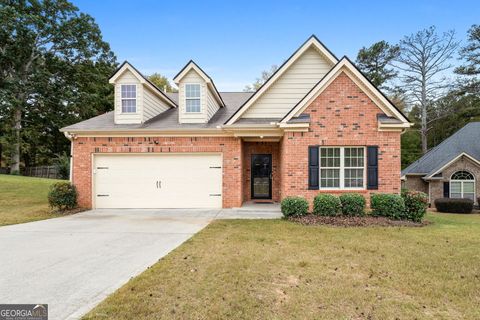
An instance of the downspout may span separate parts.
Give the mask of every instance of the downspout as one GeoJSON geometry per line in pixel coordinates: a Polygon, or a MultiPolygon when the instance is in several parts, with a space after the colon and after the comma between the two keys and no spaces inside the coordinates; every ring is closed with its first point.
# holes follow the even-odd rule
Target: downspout
{"type": "Polygon", "coordinates": [[[74,150],[73,145],[73,141],[75,138],[75,136],[74,135],[69,133],[70,132],[64,132],[65,137],[70,140],[71,143],[70,148],[70,158],[69,167],[70,165],[69,172],[69,179],[70,183],[73,183],[73,152],[74,150]]]}

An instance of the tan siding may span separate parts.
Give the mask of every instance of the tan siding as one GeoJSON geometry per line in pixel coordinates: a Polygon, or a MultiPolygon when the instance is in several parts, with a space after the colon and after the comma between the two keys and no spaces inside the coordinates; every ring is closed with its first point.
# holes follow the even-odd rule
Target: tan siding
{"type": "Polygon", "coordinates": [[[210,90],[207,90],[207,119],[210,120],[215,114],[218,110],[219,110],[220,106],[215,98],[213,94],[210,90]]]}
{"type": "Polygon", "coordinates": [[[331,68],[329,64],[321,54],[312,47],[303,53],[285,72],[242,116],[242,118],[283,118],[308,92],[331,68]]]}
{"type": "Polygon", "coordinates": [[[144,91],[143,110],[143,120],[146,121],[152,118],[169,109],[169,106],[156,95],[148,88],[144,88],[143,93],[144,91]]]}
{"type": "Polygon", "coordinates": [[[179,84],[179,123],[203,123],[207,122],[206,110],[207,106],[206,99],[207,101],[207,84],[199,74],[193,70],[192,70],[186,74],[179,84]],[[201,112],[197,113],[186,113],[185,92],[185,84],[200,84],[201,86],[200,94],[201,104],[201,112]]]}
{"type": "Polygon", "coordinates": [[[115,111],[115,123],[120,124],[142,123],[143,103],[143,86],[133,73],[127,70],[116,80],[115,87],[114,99],[115,111]],[[122,113],[121,102],[121,84],[137,84],[137,90],[136,113],[122,113]]]}

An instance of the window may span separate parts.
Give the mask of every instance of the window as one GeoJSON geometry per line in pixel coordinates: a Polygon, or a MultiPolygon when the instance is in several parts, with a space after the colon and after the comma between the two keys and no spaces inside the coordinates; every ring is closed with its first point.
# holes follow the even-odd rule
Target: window
{"type": "Polygon", "coordinates": [[[364,147],[323,147],[319,149],[320,151],[320,188],[330,188],[347,189],[364,188],[365,174],[365,151],[364,147]]]}
{"type": "Polygon", "coordinates": [[[466,198],[471,199],[475,201],[475,181],[474,176],[470,173],[466,171],[457,171],[451,176],[450,183],[450,198],[466,198]]]}
{"type": "Polygon", "coordinates": [[[136,111],[136,85],[121,85],[121,95],[122,113],[135,113],[136,111]]]}
{"type": "Polygon", "coordinates": [[[186,102],[186,111],[187,113],[194,112],[199,112],[201,111],[200,102],[200,84],[186,84],[185,86],[186,102]]]}

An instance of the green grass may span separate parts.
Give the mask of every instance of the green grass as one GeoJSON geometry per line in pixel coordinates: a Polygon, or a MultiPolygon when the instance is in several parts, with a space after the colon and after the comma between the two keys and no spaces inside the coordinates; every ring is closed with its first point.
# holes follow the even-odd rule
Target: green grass
{"type": "Polygon", "coordinates": [[[28,177],[4,175],[0,175],[0,226],[35,221],[61,216],[61,214],[51,214],[48,205],[47,195],[50,185],[61,180],[45,179],[28,177]]]}
{"type": "Polygon", "coordinates": [[[248,220],[216,221],[140,275],[127,283],[90,312],[84,319],[329,319],[480,319],[480,215],[429,214],[427,219],[434,223],[422,228],[388,227],[343,228],[319,226],[303,226],[281,220],[248,220]]]}

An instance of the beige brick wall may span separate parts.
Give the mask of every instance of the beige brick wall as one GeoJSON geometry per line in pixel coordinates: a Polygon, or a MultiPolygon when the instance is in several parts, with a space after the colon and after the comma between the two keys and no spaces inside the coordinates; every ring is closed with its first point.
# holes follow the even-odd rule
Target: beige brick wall
{"type": "Polygon", "coordinates": [[[425,193],[428,194],[428,184],[424,179],[423,181],[423,176],[415,175],[407,175],[406,177],[405,184],[405,188],[409,189],[410,190],[420,191],[425,193]]]}
{"type": "Polygon", "coordinates": [[[432,206],[435,199],[439,198],[443,198],[443,182],[449,181],[452,174],[458,171],[464,170],[470,172],[475,176],[476,198],[478,198],[480,194],[480,184],[478,180],[480,176],[480,166],[466,157],[462,157],[442,171],[442,180],[432,180],[430,183],[430,195],[432,206]]]}

